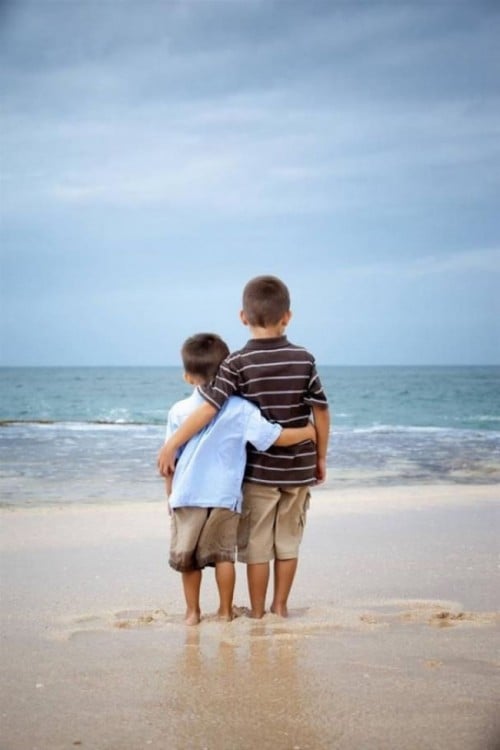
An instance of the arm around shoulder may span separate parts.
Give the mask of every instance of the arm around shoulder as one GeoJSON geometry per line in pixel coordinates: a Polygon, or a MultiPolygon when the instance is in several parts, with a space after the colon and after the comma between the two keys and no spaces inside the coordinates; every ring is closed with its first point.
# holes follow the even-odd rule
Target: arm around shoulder
{"type": "Polygon", "coordinates": [[[314,442],[316,441],[316,431],[315,426],[309,422],[307,426],[298,428],[284,428],[274,444],[274,445],[284,447],[294,445],[298,443],[310,440],[314,442]]]}
{"type": "Polygon", "coordinates": [[[158,455],[157,463],[160,474],[166,477],[173,472],[178,450],[192,437],[210,422],[217,412],[217,410],[212,404],[205,402],[198,407],[193,413],[189,415],[183,423],[169,439],[165,443],[158,455]]]}

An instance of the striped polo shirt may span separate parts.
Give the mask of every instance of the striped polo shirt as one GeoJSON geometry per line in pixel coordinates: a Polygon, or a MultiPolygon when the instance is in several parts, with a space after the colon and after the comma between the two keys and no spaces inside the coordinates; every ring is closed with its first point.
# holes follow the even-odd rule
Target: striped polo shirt
{"type": "MultiPolygon", "coordinates": [[[[301,427],[306,425],[311,413],[311,404],[327,407],[327,400],[318,375],[313,356],[304,348],[290,343],[285,335],[276,338],[250,339],[242,349],[229,355],[221,365],[216,377],[212,383],[199,389],[205,399],[219,410],[231,395],[240,395],[257,405],[268,420],[277,422],[284,427],[301,427]]],[[[287,486],[308,485],[314,483],[316,470],[316,450],[313,442],[307,441],[289,447],[274,446],[261,453],[248,444],[245,481],[275,486],[287,486]]]]}

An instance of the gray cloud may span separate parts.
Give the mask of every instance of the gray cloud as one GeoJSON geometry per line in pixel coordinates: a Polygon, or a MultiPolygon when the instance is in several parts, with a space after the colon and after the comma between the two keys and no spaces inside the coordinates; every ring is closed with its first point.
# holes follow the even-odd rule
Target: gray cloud
{"type": "MultiPolygon", "coordinates": [[[[246,276],[268,267],[293,279],[309,279],[309,266],[323,292],[318,295],[311,280],[307,293],[326,301],[331,278],[339,282],[338,297],[359,299],[356,315],[369,314],[358,295],[370,298],[369,276],[390,288],[400,280],[411,297],[411,279],[438,285],[441,297],[455,310],[445,271],[431,277],[416,272],[427,264],[471,279],[470,306],[492,310],[490,281],[496,259],[471,267],[463,258],[482,258],[498,245],[499,142],[498,39],[500,16],[494,3],[168,2],[20,0],[7,5],[0,20],[0,94],[2,101],[2,274],[9,315],[9,357],[15,359],[16,341],[28,352],[33,345],[28,323],[30,305],[42,299],[57,340],[66,338],[63,322],[55,324],[58,309],[81,311],[91,302],[101,310],[101,320],[117,320],[141,295],[161,308],[165,278],[177,285],[176,305],[198,290],[191,269],[201,262],[205,279],[215,286],[221,272],[232,300],[246,276]]],[[[355,357],[344,337],[345,356],[355,357]]],[[[209,312],[217,310],[217,298],[211,298],[209,312]]],[[[314,325],[306,309],[301,318],[314,325]]]]}

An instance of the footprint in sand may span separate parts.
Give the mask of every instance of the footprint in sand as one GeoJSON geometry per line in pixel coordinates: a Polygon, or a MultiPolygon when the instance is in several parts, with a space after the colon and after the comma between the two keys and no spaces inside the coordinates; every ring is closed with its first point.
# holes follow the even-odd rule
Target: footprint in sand
{"type": "Polygon", "coordinates": [[[403,601],[392,600],[380,604],[376,610],[363,613],[360,617],[360,621],[369,626],[392,625],[399,623],[412,624],[426,624],[438,628],[444,628],[459,625],[483,626],[500,624],[500,612],[468,612],[461,610],[459,604],[451,602],[423,601],[415,600],[403,601]]]}
{"type": "Polygon", "coordinates": [[[151,626],[163,625],[172,621],[165,610],[158,609],[156,610],[122,610],[116,613],[108,612],[97,614],[81,615],[75,618],[67,619],[61,623],[63,628],[56,637],[60,637],[72,639],[109,630],[109,628],[124,629],[136,629],[151,626]]]}
{"type": "Polygon", "coordinates": [[[168,616],[165,610],[160,609],[151,611],[131,610],[126,610],[115,613],[115,620],[112,626],[119,629],[128,629],[144,627],[159,624],[164,624],[169,621],[168,616]]]}
{"type": "Polygon", "coordinates": [[[443,662],[439,660],[435,659],[427,659],[424,663],[425,667],[429,669],[435,669],[440,668],[443,666],[443,662]]]}
{"type": "Polygon", "coordinates": [[[428,621],[431,626],[442,628],[443,627],[450,627],[457,624],[466,623],[473,625],[487,625],[500,623],[500,614],[495,612],[491,613],[465,612],[452,612],[444,610],[432,615],[428,621]]]}

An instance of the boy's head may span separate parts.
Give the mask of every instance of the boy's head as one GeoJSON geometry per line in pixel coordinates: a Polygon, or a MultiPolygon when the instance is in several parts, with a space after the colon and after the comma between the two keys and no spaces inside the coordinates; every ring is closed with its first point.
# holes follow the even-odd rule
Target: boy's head
{"type": "Polygon", "coordinates": [[[229,349],[225,342],[217,335],[212,333],[198,333],[188,338],[184,343],[181,350],[181,356],[187,380],[193,384],[203,384],[208,383],[214,378],[221,363],[229,354],[229,349]]]}
{"type": "Polygon", "coordinates": [[[290,315],[290,297],[288,288],[281,280],[274,276],[264,275],[251,279],[243,289],[243,312],[246,323],[252,327],[267,328],[287,323],[290,315]]]}

